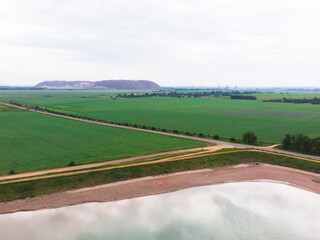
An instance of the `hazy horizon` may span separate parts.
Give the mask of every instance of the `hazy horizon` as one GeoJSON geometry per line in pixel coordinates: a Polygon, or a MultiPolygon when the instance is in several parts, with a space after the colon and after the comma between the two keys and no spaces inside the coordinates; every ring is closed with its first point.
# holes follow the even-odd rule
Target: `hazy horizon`
{"type": "MultiPolygon", "coordinates": [[[[258,89],[288,89],[292,88],[297,89],[317,89],[320,87],[318,86],[307,86],[309,85],[302,86],[304,85],[298,86],[289,85],[285,86],[253,86],[255,85],[249,86],[241,86],[235,85],[237,86],[227,85],[196,85],[192,86],[184,85],[161,85],[154,81],[153,82],[164,88],[188,88],[192,89],[213,88],[225,88],[227,87],[231,89],[249,89],[253,88],[258,89]]],[[[66,81],[70,82],[75,81],[90,81],[94,82],[94,81],[115,80],[130,80],[137,81],[142,80],[151,81],[153,80],[143,79],[104,79],[100,80],[48,80],[40,81],[42,82],[47,81],[66,81]]],[[[38,81],[36,84],[30,85],[24,85],[4,84],[0,84],[0,87],[33,87],[39,83],[38,81]]],[[[107,90],[105,89],[100,89],[103,90],[107,90]]]]}
{"type": "Polygon", "coordinates": [[[77,1],[77,5],[71,0],[61,1],[57,0],[31,1],[12,0],[0,2],[0,85],[31,86],[43,81],[54,79],[68,80],[119,79],[144,79],[153,81],[162,86],[237,86],[274,87],[287,86],[302,87],[307,86],[320,87],[318,64],[320,33],[318,29],[320,22],[320,2],[313,0],[308,1],[270,0],[257,1],[249,0],[240,1],[230,0],[223,1],[209,0],[198,1],[192,0],[155,1],[139,0],[132,2],[111,0],[77,1]]]}

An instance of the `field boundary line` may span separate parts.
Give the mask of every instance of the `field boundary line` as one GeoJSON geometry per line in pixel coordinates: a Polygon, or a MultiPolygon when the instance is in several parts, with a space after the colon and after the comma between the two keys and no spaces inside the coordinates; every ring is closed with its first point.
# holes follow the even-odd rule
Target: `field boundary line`
{"type": "Polygon", "coordinates": [[[312,159],[320,161],[320,156],[309,155],[281,150],[265,147],[261,147],[257,146],[249,145],[234,143],[225,142],[217,140],[213,140],[204,138],[189,136],[177,134],[165,132],[161,132],[147,129],[143,129],[126,126],[100,122],[84,119],[73,117],[66,116],[58,114],[51,113],[35,110],[28,109],[25,107],[18,106],[4,102],[0,102],[0,104],[12,107],[31,112],[62,118],[72,120],[88,123],[105,126],[120,128],[130,130],[143,132],[174,137],[187,139],[197,141],[205,142],[213,144],[223,145],[227,145],[240,148],[253,149],[268,151],[293,156],[312,159]]]}

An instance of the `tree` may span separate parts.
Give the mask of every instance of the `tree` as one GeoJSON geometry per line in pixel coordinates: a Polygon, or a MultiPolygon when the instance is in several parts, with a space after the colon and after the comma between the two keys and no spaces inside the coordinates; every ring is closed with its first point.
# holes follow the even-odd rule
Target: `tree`
{"type": "Polygon", "coordinates": [[[237,140],[235,138],[231,137],[230,140],[230,142],[235,142],[237,140]]]}
{"type": "Polygon", "coordinates": [[[218,135],[214,135],[213,138],[215,139],[219,139],[219,136],[218,135]]]}
{"type": "Polygon", "coordinates": [[[245,143],[250,144],[252,145],[256,143],[257,139],[257,137],[253,132],[249,132],[249,131],[245,133],[244,132],[242,139],[245,143]]]}
{"type": "Polygon", "coordinates": [[[290,134],[286,134],[286,135],[282,142],[284,148],[286,149],[290,148],[291,144],[292,144],[291,141],[291,135],[290,134]]]}

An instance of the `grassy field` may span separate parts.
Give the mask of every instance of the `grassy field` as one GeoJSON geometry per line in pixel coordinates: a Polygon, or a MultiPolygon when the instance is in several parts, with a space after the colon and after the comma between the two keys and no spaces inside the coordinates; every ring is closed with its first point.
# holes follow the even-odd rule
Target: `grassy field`
{"type": "Polygon", "coordinates": [[[254,152],[235,152],[231,153],[226,153],[222,155],[201,157],[185,160],[140,166],[122,168],[98,172],[62,177],[18,183],[0,185],[0,202],[11,201],[11,200],[20,199],[64,191],[72,189],[76,189],[125,180],[148,176],[178,172],[192,170],[217,167],[238,164],[240,159],[249,158],[253,158],[257,161],[267,163],[279,165],[320,173],[320,164],[318,163],[305,161],[290,157],[279,156],[266,153],[254,152]]]}
{"type": "MultiPolygon", "coordinates": [[[[117,92],[86,90],[58,90],[47,90],[43,91],[0,91],[0,98],[7,101],[13,100],[19,103],[36,106],[37,105],[60,112],[95,118],[112,122],[129,123],[156,127],[193,133],[197,133],[208,134],[212,136],[216,134],[224,138],[235,138],[240,139],[245,131],[254,131],[258,137],[258,140],[268,143],[279,143],[284,137],[286,133],[296,134],[301,133],[314,137],[320,136],[320,106],[307,104],[275,103],[245,100],[186,98],[144,98],[122,99],[111,100],[110,96],[115,96],[117,92]]],[[[288,95],[278,94],[257,94],[259,99],[278,99],[288,95]]],[[[312,99],[316,94],[309,94],[305,93],[301,94],[294,93],[289,96],[296,98],[302,98],[308,96],[312,99]]]]}
{"type": "Polygon", "coordinates": [[[286,93],[282,94],[278,93],[266,94],[251,94],[255,96],[256,96],[258,100],[266,100],[281,99],[285,98],[290,99],[304,99],[304,98],[308,99],[312,99],[315,97],[320,98],[320,93],[309,93],[303,92],[301,93],[286,93]]]}
{"type": "Polygon", "coordinates": [[[204,143],[159,135],[139,132],[96,125],[58,118],[35,113],[18,110],[0,105],[0,175],[6,174],[13,169],[17,173],[21,172],[60,167],[67,166],[70,161],[75,161],[76,164],[80,164],[118,159],[128,157],[180,149],[199,147],[204,145],[204,143]]]}

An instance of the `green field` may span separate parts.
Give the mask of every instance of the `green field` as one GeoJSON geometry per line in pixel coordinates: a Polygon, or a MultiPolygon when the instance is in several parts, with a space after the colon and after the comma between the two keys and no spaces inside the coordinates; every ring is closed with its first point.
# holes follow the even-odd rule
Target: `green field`
{"type": "Polygon", "coordinates": [[[70,161],[75,161],[76,164],[80,164],[118,159],[127,157],[179,149],[183,149],[203,146],[204,144],[200,142],[158,135],[102,126],[58,118],[35,113],[18,110],[0,105],[0,174],[6,174],[12,170],[19,172],[30,171],[67,166],[70,161]]]}
{"type": "Polygon", "coordinates": [[[308,93],[302,92],[300,93],[292,93],[282,94],[278,93],[266,94],[251,94],[255,96],[256,96],[258,100],[270,100],[287,98],[288,99],[312,99],[315,97],[320,98],[320,93],[308,93]]]}
{"type": "MultiPolygon", "coordinates": [[[[234,100],[222,98],[209,99],[195,98],[138,98],[120,99],[112,100],[110,96],[115,96],[118,92],[98,90],[50,90],[38,91],[0,91],[0,99],[7,101],[13,100],[19,103],[35,106],[37,105],[61,112],[113,122],[128,123],[140,125],[150,126],[193,133],[200,133],[212,136],[216,134],[224,138],[233,138],[240,139],[243,133],[247,131],[254,131],[258,137],[258,141],[262,141],[266,143],[279,143],[284,137],[286,133],[296,134],[301,133],[314,137],[320,136],[320,105],[284,103],[275,103],[245,100],[234,100]]],[[[280,98],[287,95],[279,94],[257,94],[258,98],[263,99],[273,99],[280,98]]],[[[308,96],[311,98],[318,95],[304,93],[300,95],[296,93],[289,95],[296,98],[303,98],[308,96]]]]}
{"type": "MultiPolygon", "coordinates": [[[[129,123],[133,124],[151,126],[193,133],[200,133],[212,136],[216,134],[224,138],[228,138],[232,137],[240,139],[243,133],[247,131],[254,131],[258,137],[258,141],[262,141],[268,143],[279,143],[284,137],[286,133],[296,134],[301,133],[314,137],[320,136],[320,106],[307,104],[278,103],[244,100],[234,100],[222,98],[209,99],[195,98],[142,98],[120,99],[112,100],[109,96],[117,94],[113,92],[92,90],[87,91],[81,90],[64,91],[52,90],[44,91],[0,91],[0,98],[7,101],[11,100],[28,105],[37,105],[60,112],[64,112],[80,116],[90,117],[111,122],[129,123]]],[[[278,94],[263,94],[258,96],[262,99],[274,99],[286,95],[278,94]]],[[[300,95],[295,93],[291,96],[297,97],[300,95]]],[[[301,98],[307,96],[304,92],[301,98]]],[[[310,94],[311,98],[316,94],[310,94]]]]}

